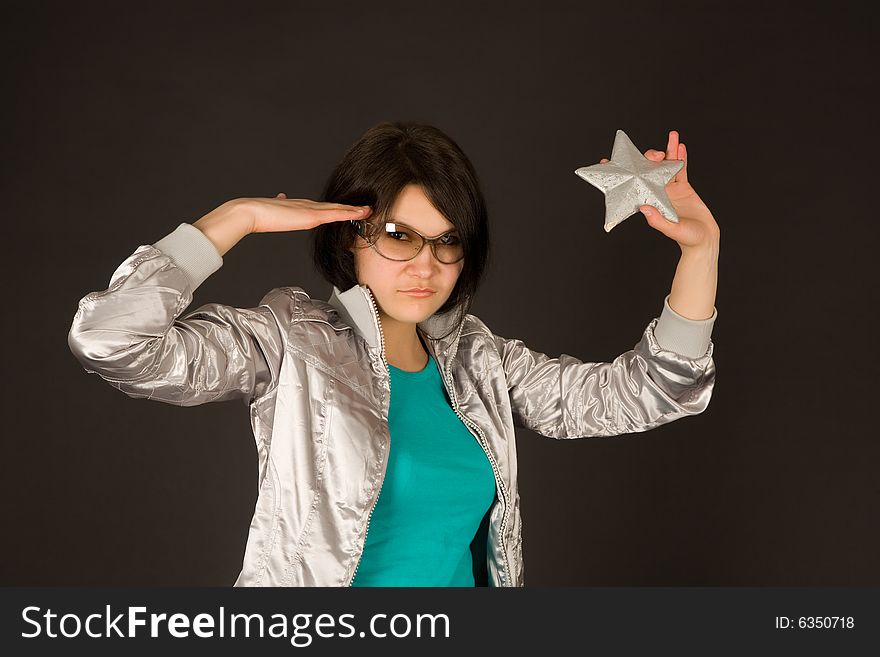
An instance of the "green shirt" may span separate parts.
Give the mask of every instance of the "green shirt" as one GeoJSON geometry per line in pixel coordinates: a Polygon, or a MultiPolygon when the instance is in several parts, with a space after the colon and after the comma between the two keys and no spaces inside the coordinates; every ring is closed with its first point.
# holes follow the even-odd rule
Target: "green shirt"
{"type": "Polygon", "coordinates": [[[492,466],[479,442],[453,410],[434,359],[430,354],[427,366],[419,372],[408,372],[389,365],[391,377],[391,398],[389,412],[390,446],[386,475],[369,523],[365,547],[351,586],[474,586],[485,581],[486,542],[489,510],[494,502],[496,487],[492,466]]]}

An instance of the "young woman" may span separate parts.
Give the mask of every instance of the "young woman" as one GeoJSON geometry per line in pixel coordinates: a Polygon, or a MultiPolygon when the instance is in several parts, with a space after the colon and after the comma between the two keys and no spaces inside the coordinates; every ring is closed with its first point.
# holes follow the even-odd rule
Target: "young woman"
{"type": "MultiPolygon", "coordinates": [[[[686,165],[666,189],[681,221],[677,225],[647,213],[648,224],[681,244],[682,258],[659,318],[652,319],[635,347],[609,362],[584,362],[565,353],[554,359],[494,333],[468,310],[484,270],[489,246],[486,208],[473,166],[455,142],[435,127],[409,123],[382,123],[368,130],[348,151],[329,179],[320,202],[284,197],[234,199],[150,245],[141,245],[113,273],[108,288],[82,297],[68,336],[70,348],[88,372],[96,373],[127,395],[186,406],[237,398],[248,406],[258,454],[259,492],[237,586],[520,586],[524,585],[514,426],[559,439],[615,435],[643,431],[704,410],[710,401],[715,372],[710,335],[717,314],[714,305],[719,237],[718,225],[687,181],[686,165]],[[248,234],[313,229],[315,265],[334,288],[328,302],[313,298],[299,286],[274,288],[254,308],[241,309],[212,302],[182,316],[196,288],[223,264],[222,256],[248,234]]],[[[647,151],[646,158],[686,159],[686,151],[673,130],[666,152],[647,151]]],[[[511,293],[511,301],[528,314],[537,311],[536,301],[511,293]]]]}

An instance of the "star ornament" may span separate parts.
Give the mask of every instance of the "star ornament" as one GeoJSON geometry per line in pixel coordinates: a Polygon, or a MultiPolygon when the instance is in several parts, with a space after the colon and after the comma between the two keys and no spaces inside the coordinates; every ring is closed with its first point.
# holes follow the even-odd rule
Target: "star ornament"
{"type": "Polygon", "coordinates": [[[608,233],[618,224],[639,211],[641,205],[654,205],[669,222],[678,223],[679,219],[666,193],[666,186],[684,166],[684,160],[667,160],[656,162],[646,159],[623,130],[617,130],[610,161],[576,169],[577,175],[602,191],[605,196],[606,211],[604,229],[608,233]]]}

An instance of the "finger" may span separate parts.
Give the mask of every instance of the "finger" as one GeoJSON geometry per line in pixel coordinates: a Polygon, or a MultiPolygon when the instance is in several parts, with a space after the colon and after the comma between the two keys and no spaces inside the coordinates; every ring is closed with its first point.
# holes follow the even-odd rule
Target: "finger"
{"type": "MultiPolygon", "coordinates": [[[[329,214],[340,219],[349,219],[356,220],[363,219],[370,215],[372,209],[368,206],[350,206],[337,210],[331,210],[329,214]]],[[[339,220],[337,219],[329,219],[332,220],[339,220]]]]}
{"type": "Polygon", "coordinates": [[[677,175],[677,180],[681,182],[688,182],[687,161],[687,151],[684,143],[683,142],[679,144],[678,160],[684,160],[684,164],[681,170],[677,175]]]}
{"type": "Polygon", "coordinates": [[[666,154],[666,157],[671,160],[673,159],[677,159],[678,155],[679,135],[677,131],[671,130],[669,133],[669,137],[666,154]]]}
{"type": "Polygon", "coordinates": [[[330,210],[331,215],[337,213],[346,215],[350,218],[353,216],[366,216],[370,213],[370,208],[356,207],[337,210],[330,210]]]}
{"type": "Polygon", "coordinates": [[[653,149],[649,149],[645,151],[644,156],[648,159],[654,161],[660,161],[664,159],[665,155],[664,151],[660,151],[653,149]]]}
{"type": "Polygon", "coordinates": [[[600,164],[605,163],[610,161],[606,158],[602,158],[600,161],[600,164]]]}
{"type": "Polygon", "coordinates": [[[345,211],[360,210],[370,206],[360,206],[331,202],[311,202],[312,208],[322,211],[345,211]]]}
{"type": "Polygon", "coordinates": [[[373,210],[368,206],[359,206],[336,203],[325,202],[315,203],[312,209],[320,218],[321,221],[336,221],[344,219],[356,220],[366,218],[373,210]]]}
{"type": "Polygon", "coordinates": [[[326,223],[341,221],[356,221],[365,219],[368,213],[364,210],[329,209],[319,213],[318,218],[319,222],[326,223]]]}
{"type": "Polygon", "coordinates": [[[285,193],[282,192],[277,195],[276,198],[286,198],[286,197],[285,193]]]}
{"type": "Polygon", "coordinates": [[[680,223],[675,223],[670,221],[663,216],[655,206],[648,205],[644,205],[639,208],[645,217],[647,223],[653,228],[670,238],[675,240],[680,230],[680,223]]]}

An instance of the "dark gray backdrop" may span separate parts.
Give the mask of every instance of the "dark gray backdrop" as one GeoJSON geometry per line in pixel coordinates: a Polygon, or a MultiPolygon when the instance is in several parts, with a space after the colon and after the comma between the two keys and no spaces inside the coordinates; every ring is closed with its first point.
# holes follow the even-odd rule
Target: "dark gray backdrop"
{"type": "MultiPolygon", "coordinates": [[[[81,296],[107,287],[111,273],[131,252],[237,196],[315,197],[339,156],[367,127],[386,119],[434,123],[459,142],[478,169],[488,201],[494,240],[490,269],[473,311],[496,332],[548,353],[604,362],[633,347],[669,292],[679,248],[636,215],[605,235],[603,195],[573,174],[574,169],[609,157],[615,131],[623,128],[641,149],[665,147],[668,129],[677,129],[689,149],[689,178],[723,229],[714,341],[717,384],[708,411],[642,434],[558,442],[521,429],[518,438],[527,585],[880,585],[875,407],[877,326],[873,310],[877,224],[873,207],[874,125],[865,96],[872,83],[867,18],[844,3],[817,15],[794,3],[589,2],[541,3],[166,3],[6,3],[2,40],[6,128],[3,142],[4,422],[0,472],[0,585],[230,585],[238,574],[256,493],[256,456],[246,409],[235,402],[184,408],[129,398],[81,368],[67,348],[66,335],[81,296]]],[[[226,255],[224,266],[196,291],[191,310],[208,301],[251,307],[273,286],[298,285],[325,300],[331,288],[311,268],[306,232],[251,235],[226,255]]]]}

